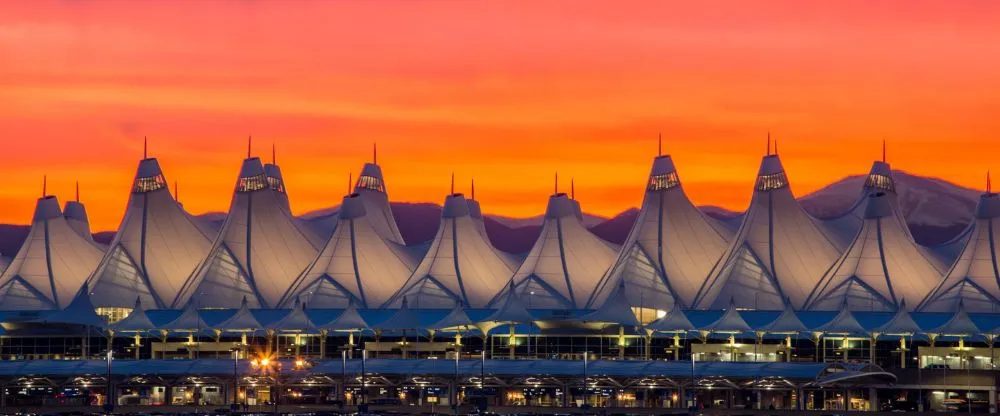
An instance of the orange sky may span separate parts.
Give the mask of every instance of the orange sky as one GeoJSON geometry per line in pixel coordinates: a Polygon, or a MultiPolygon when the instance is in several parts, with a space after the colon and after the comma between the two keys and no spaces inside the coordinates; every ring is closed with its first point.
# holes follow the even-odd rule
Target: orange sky
{"type": "Polygon", "coordinates": [[[46,173],[50,192],[66,200],[78,178],[95,230],[114,229],[119,222],[145,134],[171,182],[179,180],[181,201],[194,213],[225,210],[249,133],[255,137],[254,153],[266,157],[274,141],[296,213],[339,203],[350,171],[357,172],[376,141],[392,200],[441,202],[453,170],[462,189],[474,175],[484,211],[514,216],[539,215],[552,188],[553,171],[576,179],[577,196],[586,211],[609,215],[638,204],[659,131],[694,202],[742,209],[747,202],[768,129],[776,137],[795,192],[801,195],[848,174],[865,172],[886,137],[893,167],[980,188],[985,169],[1000,168],[1000,1],[689,2],[575,1],[221,1],[217,2],[31,1],[0,0],[0,170],[0,223],[27,223],[46,173]]]}

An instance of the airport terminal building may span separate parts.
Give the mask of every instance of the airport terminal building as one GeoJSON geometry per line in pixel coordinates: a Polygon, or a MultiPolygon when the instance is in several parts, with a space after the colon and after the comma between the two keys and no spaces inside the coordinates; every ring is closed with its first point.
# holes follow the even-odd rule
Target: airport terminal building
{"type": "Polygon", "coordinates": [[[719,220],[702,213],[685,195],[680,176],[669,154],[654,158],[638,218],[622,246],[603,241],[586,228],[576,195],[555,191],[549,198],[538,239],[526,254],[505,253],[491,244],[474,191],[445,196],[438,232],[430,243],[404,242],[390,208],[387,184],[375,159],[364,167],[330,223],[320,227],[293,216],[280,168],[248,154],[241,164],[226,219],[218,228],[184,211],[155,158],[141,159],[118,233],[106,247],[91,238],[85,207],[78,199],[62,207],[54,196],[44,195],[37,203],[28,238],[14,257],[0,262],[0,383],[3,408],[63,405],[174,406],[394,404],[630,408],[743,408],[801,410],[952,410],[996,413],[995,335],[1000,334],[999,198],[987,185],[968,228],[944,246],[926,247],[915,243],[898,204],[895,180],[885,160],[874,162],[855,203],[838,218],[819,220],[807,214],[797,202],[778,154],[763,156],[747,210],[735,219],[719,220]]]}

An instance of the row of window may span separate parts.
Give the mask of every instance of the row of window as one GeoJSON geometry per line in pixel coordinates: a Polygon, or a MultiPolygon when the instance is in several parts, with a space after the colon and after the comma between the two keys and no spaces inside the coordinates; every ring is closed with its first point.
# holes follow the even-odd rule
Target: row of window
{"type": "Polygon", "coordinates": [[[650,191],[656,191],[669,189],[679,185],[679,177],[675,171],[664,174],[651,176],[647,188],[650,191]]]}
{"type": "Polygon", "coordinates": [[[363,175],[358,178],[356,188],[362,188],[384,193],[385,191],[382,181],[378,178],[371,176],[363,175]]]}
{"type": "Polygon", "coordinates": [[[166,187],[166,181],[162,174],[151,177],[141,177],[135,179],[132,193],[143,193],[158,190],[166,187]]]}
{"type": "Polygon", "coordinates": [[[759,191],[768,191],[782,188],[788,185],[788,181],[784,172],[773,173],[775,174],[762,175],[758,177],[756,189],[759,191]]]}
{"type": "Polygon", "coordinates": [[[241,177],[238,182],[237,189],[238,192],[250,192],[260,190],[269,186],[265,175],[261,174],[249,177],[241,177]]]}
{"type": "Polygon", "coordinates": [[[895,191],[894,184],[891,178],[885,175],[877,174],[870,174],[866,180],[865,187],[869,189],[875,189],[893,192],[895,191]]]}

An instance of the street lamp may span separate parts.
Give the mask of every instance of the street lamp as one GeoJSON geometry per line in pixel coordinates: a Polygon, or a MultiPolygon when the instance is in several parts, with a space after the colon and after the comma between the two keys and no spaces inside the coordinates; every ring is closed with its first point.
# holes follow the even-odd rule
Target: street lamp
{"type": "Polygon", "coordinates": [[[107,352],[107,377],[106,381],[107,391],[107,400],[102,409],[107,413],[112,413],[114,409],[114,387],[112,381],[112,370],[113,350],[109,341],[107,352]]]}

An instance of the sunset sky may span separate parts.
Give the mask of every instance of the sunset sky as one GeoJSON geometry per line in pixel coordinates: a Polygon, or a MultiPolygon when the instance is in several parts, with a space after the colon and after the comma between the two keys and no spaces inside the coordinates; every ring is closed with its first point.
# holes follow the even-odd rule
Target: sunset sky
{"type": "Polygon", "coordinates": [[[664,152],[672,154],[692,200],[740,211],[747,203],[768,130],[776,138],[795,193],[802,195],[849,174],[865,172],[886,138],[893,167],[981,188],[986,169],[1000,169],[1000,1],[730,1],[377,1],[0,1],[0,172],[0,223],[28,223],[45,174],[50,192],[66,201],[78,179],[96,231],[114,229],[120,220],[145,135],[171,183],[179,180],[181,202],[194,213],[226,210],[248,135],[254,135],[254,154],[268,159],[274,142],[296,214],[339,203],[351,171],[356,175],[376,142],[392,200],[441,202],[453,171],[463,192],[474,175],[478,198],[487,212],[513,216],[540,215],[557,170],[566,190],[575,176],[577,197],[586,211],[609,216],[639,203],[658,135],[662,131],[664,152]]]}

